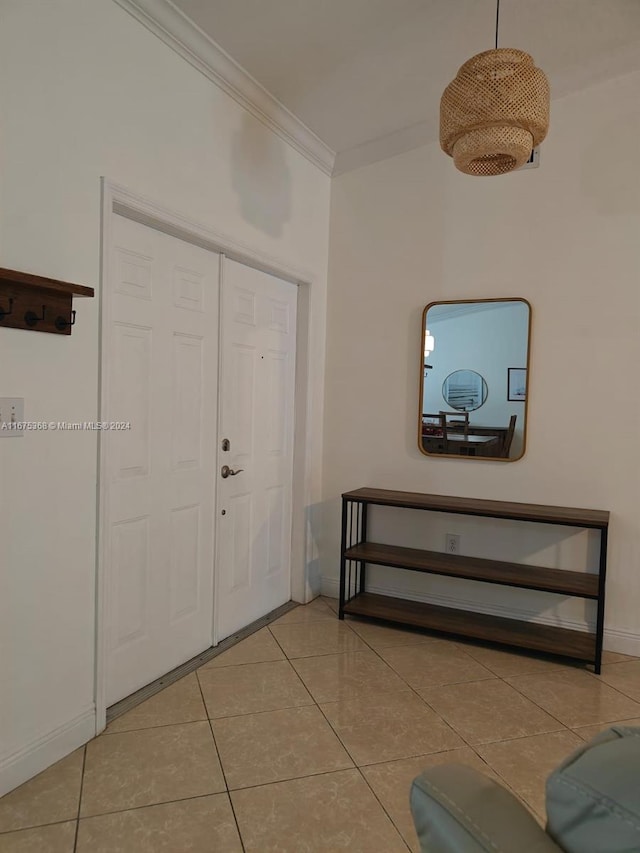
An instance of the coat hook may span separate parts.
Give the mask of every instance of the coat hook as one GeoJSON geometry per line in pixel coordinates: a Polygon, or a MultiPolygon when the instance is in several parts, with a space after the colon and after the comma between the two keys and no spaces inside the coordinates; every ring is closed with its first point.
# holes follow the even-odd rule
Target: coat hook
{"type": "Polygon", "coordinates": [[[63,316],[58,316],[55,321],[55,327],[60,331],[64,331],[67,327],[75,325],[76,317],[76,311],[72,309],[71,314],[71,321],[66,320],[63,316]]]}
{"type": "Polygon", "coordinates": [[[42,307],[42,316],[35,315],[35,312],[31,311],[26,312],[24,316],[24,321],[28,326],[33,327],[39,322],[45,321],[45,313],[46,307],[44,304],[42,307]]]}
{"type": "Polygon", "coordinates": [[[9,306],[8,310],[4,310],[0,305],[0,321],[4,320],[5,317],[13,313],[13,305],[14,299],[9,297],[9,306]]]}

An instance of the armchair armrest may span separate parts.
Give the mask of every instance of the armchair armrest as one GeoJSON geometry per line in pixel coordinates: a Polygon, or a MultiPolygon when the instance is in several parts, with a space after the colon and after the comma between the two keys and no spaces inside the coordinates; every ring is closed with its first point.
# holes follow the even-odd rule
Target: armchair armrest
{"type": "Polygon", "coordinates": [[[450,764],[430,767],[413,781],[410,797],[411,810],[423,853],[520,853],[561,853],[561,849],[553,842],[523,805],[509,792],[488,777],[465,765],[450,764]]]}

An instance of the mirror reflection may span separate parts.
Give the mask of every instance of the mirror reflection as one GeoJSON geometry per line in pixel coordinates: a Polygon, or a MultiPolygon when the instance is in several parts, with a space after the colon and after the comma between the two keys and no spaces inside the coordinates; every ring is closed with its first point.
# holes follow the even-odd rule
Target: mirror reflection
{"type": "Polygon", "coordinates": [[[487,458],[511,461],[521,458],[525,448],[530,326],[530,304],[520,298],[430,303],[424,310],[421,355],[423,377],[420,396],[419,447],[424,454],[487,458]]]}
{"type": "Polygon", "coordinates": [[[456,370],[444,379],[442,394],[445,401],[450,407],[459,411],[474,411],[485,403],[487,396],[487,385],[483,377],[474,370],[456,370]]]}

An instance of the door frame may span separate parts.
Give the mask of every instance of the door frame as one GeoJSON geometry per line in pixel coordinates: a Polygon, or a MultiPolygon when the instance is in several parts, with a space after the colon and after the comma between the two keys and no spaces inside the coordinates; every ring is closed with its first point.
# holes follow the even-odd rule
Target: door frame
{"type": "MultiPolygon", "coordinates": [[[[99,421],[109,421],[108,403],[111,379],[108,352],[111,315],[111,293],[106,284],[112,279],[111,260],[113,244],[112,216],[116,214],[218,254],[222,267],[225,257],[298,285],[298,292],[294,419],[294,447],[292,497],[291,575],[291,599],[305,604],[308,596],[307,568],[313,560],[311,537],[308,532],[307,511],[312,501],[312,460],[307,450],[312,446],[311,389],[309,346],[312,332],[311,291],[317,278],[307,270],[297,268],[283,260],[253,249],[130,190],[106,177],[101,177],[101,252],[99,340],[99,421]]],[[[108,451],[106,443],[99,431],[97,495],[95,679],[96,735],[106,728],[106,694],[107,652],[106,634],[110,616],[107,603],[107,566],[105,540],[108,451]]],[[[212,645],[217,644],[215,610],[218,578],[214,559],[214,599],[211,604],[214,615],[212,645]]],[[[214,492],[214,514],[216,510],[217,483],[214,492]]],[[[217,449],[219,426],[217,422],[215,426],[217,449]]]]}

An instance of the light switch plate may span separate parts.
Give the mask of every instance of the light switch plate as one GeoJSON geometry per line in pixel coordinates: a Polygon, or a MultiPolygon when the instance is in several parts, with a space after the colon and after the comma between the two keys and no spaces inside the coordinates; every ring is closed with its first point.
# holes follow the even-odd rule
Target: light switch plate
{"type": "Polygon", "coordinates": [[[20,437],[24,435],[24,398],[0,397],[0,438],[5,437],[20,437]]]}

